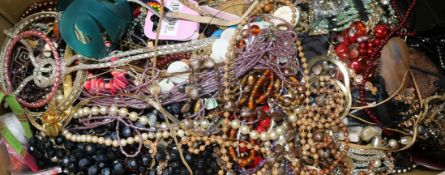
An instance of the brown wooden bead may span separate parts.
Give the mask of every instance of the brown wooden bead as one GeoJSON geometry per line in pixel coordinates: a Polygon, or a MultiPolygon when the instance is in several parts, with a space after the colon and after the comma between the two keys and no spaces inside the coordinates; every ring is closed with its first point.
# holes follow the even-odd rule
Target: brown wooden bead
{"type": "Polygon", "coordinates": [[[273,9],[273,5],[269,3],[268,3],[264,5],[263,10],[264,13],[268,13],[272,11],[273,9]]]}

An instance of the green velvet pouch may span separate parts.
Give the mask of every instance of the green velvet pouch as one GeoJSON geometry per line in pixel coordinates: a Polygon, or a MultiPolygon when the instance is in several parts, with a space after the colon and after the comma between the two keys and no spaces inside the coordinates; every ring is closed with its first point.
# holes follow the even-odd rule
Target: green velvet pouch
{"type": "Polygon", "coordinates": [[[123,0],[115,0],[115,2],[104,0],[75,0],[69,4],[64,11],[60,20],[60,32],[62,37],[69,46],[76,52],[85,56],[93,58],[101,58],[106,56],[119,41],[132,19],[132,11],[127,1],[123,0]],[[104,42],[109,41],[111,45],[107,46],[104,42]]]}

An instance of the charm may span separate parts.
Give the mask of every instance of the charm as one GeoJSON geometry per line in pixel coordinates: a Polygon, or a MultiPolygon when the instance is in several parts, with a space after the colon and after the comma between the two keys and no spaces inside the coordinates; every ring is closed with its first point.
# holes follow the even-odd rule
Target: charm
{"type": "Polygon", "coordinates": [[[58,136],[63,126],[64,119],[68,116],[63,112],[58,111],[54,101],[53,101],[49,103],[48,108],[43,114],[41,118],[44,131],[46,134],[47,135],[51,137],[55,137],[58,136]]]}
{"type": "Polygon", "coordinates": [[[171,81],[167,78],[162,80],[159,83],[160,88],[161,92],[161,94],[166,94],[170,92],[173,88],[175,86],[172,81],[171,81]]]}
{"type": "Polygon", "coordinates": [[[183,83],[183,82],[187,81],[190,75],[190,73],[186,73],[190,71],[190,68],[188,64],[182,61],[175,61],[168,66],[167,71],[168,74],[172,74],[168,79],[174,83],[177,84],[183,83]]]}
{"type": "Polygon", "coordinates": [[[205,101],[206,109],[209,110],[215,109],[218,105],[217,100],[214,98],[209,98],[205,99],[205,101]]]}
{"type": "Polygon", "coordinates": [[[218,39],[216,40],[215,40],[212,46],[212,52],[211,57],[214,62],[218,64],[221,63],[223,63],[226,58],[226,54],[229,46],[229,42],[226,40],[222,39],[218,39]]]}
{"type": "MultiPolygon", "coordinates": [[[[273,16],[284,19],[286,21],[289,23],[291,23],[292,17],[292,11],[291,7],[287,6],[285,6],[278,8],[273,14],[273,16]]],[[[300,12],[298,8],[295,8],[295,12],[294,14],[296,15],[295,19],[295,23],[291,24],[295,27],[298,22],[300,17],[300,12]]],[[[275,24],[278,24],[282,23],[281,21],[277,20],[273,20],[275,24]]]]}

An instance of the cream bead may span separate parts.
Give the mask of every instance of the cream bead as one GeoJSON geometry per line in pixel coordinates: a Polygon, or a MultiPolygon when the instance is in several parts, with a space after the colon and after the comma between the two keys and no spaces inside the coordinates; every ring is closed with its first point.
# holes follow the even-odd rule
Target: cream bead
{"type": "Polygon", "coordinates": [[[240,128],[240,131],[241,133],[246,135],[249,134],[250,130],[250,128],[248,126],[244,125],[243,124],[240,128]]]}
{"type": "Polygon", "coordinates": [[[133,137],[129,137],[128,139],[127,137],[127,144],[131,145],[132,143],[133,145],[134,141],[133,137]]]}
{"type": "Polygon", "coordinates": [[[142,133],[142,136],[143,140],[147,140],[148,138],[148,134],[146,133],[142,133]]]}
{"type": "Polygon", "coordinates": [[[382,164],[381,160],[377,159],[378,160],[374,160],[374,166],[375,168],[379,168],[382,164]]]}
{"type": "Polygon", "coordinates": [[[168,127],[166,123],[164,122],[162,122],[159,126],[159,127],[161,130],[165,130],[169,128],[168,127]]]}
{"type": "Polygon", "coordinates": [[[69,131],[67,130],[63,130],[62,133],[62,135],[67,136],[65,135],[69,133],[69,131]]]}
{"type": "Polygon", "coordinates": [[[106,115],[108,112],[108,108],[104,106],[100,106],[99,113],[102,115],[106,115]]]}
{"type": "Polygon", "coordinates": [[[298,118],[297,117],[295,114],[291,114],[290,116],[289,114],[288,120],[292,123],[296,122],[298,118]]]}
{"type": "Polygon", "coordinates": [[[113,140],[112,143],[113,147],[119,147],[119,143],[120,144],[117,140],[113,140]]]}
{"type": "Polygon", "coordinates": [[[137,121],[139,116],[138,115],[136,112],[131,112],[129,115],[129,119],[132,121],[137,121]]]}
{"type": "Polygon", "coordinates": [[[77,135],[74,137],[76,142],[82,142],[82,138],[81,135],[77,135]]]}
{"type": "Polygon", "coordinates": [[[105,138],[103,137],[99,137],[98,140],[98,142],[96,143],[101,144],[105,144],[105,138]]]}
{"type": "Polygon", "coordinates": [[[262,132],[260,135],[260,139],[263,141],[267,141],[268,140],[268,136],[266,132],[262,132]]]}
{"type": "Polygon", "coordinates": [[[276,128],[275,131],[278,136],[280,136],[284,134],[284,129],[280,126],[276,128]]]}
{"type": "Polygon", "coordinates": [[[155,135],[157,139],[158,139],[162,138],[162,133],[161,132],[157,132],[155,135]]]}
{"type": "Polygon", "coordinates": [[[94,143],[98,143],[98,136],[92,136],[91,138],[91,142],[94,143]]]}
{"type": "Polygon", "coordinates": [[[73,141],[77,142],[81,142],[82,140],[82,136],[80,135],[77,135],[73,136],[73,141]]]}
{"type": "Polygon", "coordinates": [[[128,109],[126,108],[120,108],[118,114],[119,112],[119,116],[124,117],[126,117],[128,114],[128,109]]]}
{"type": "Polygon", "coordinates": [[[170,133],[168,131],[164,131],[162,134],[163,138],[166,139],[170,137],[170,133]]]}
{"type": "Polygon", "coordinates": [[[83,111],[83,109],[79,109],[77,112],[79,118],[80,118],[84,116],[83,111]]]}
{"type": "Polygon", "coordinates": [[[192,123],[193,121],[193,126],[196,127],[198,127],[200,123],[198,122],[200,121],[193,120],[192,123]]]}
{"type": "Polygon", "coordinates": [[[98,137],[93,135],[90,135],[90,139],[89,143],[95,143],[95,145],[98,141],[98,137]]]}
{"type": "Polygon", "coordinates": [[[85,116],[89,116],[91,113],[91,111],[89,107],[84,107],[83,110],[83,115],[85,116]]]}
{"type": "Polygon", "coordinates": [[[200,122],[200,126],[205,129],[208,128],[209,124],[209,121],[205,119],[200,122]]]}
{"type": "Polygon", "coordinates": [[[81,135],[80,140],[80,142],[86,142],[86,135],[81,135]]]}
{"type": "Polygon", "coordinates": [[[269,138],[270,140],[274,140],[278,138],[278,136],[276,132],[274,131],[273,131],[269,133],[269,138]]]}
{"type": "Polygon", "coordinates": [[[148,123],[148,118],[146,116],[142,116],[139,118],[139,122],[143,125],[147,125],[148,123]]]}
{"type": "Polygon", "coordinates": [[[149,134],[148,132],[148,137],[146,138],[153,139],[156,137],[156,134],[151,132],[149,134]]]}
{"type": "Polygon", "coordinates": [[[58,102],[62,102],[64,100],[64,96],[60,94],[61,95],[57,95],[56,98],[56,99],[58,102]]]}
{"type": "Polygon", "coordinates": [[[110,115],[114,115],[118,114],[118,108],[116,106],[112,105],[109,109],[109,113],[110,115]]]}
{"type": "Polygon", "coordinates": [[[76,142],[77,142],[77,135],[73,134],[71,137],[71,141],[76,142]]]}
{"type": "Polygon", "coordinates": [[[95,106],[91,108],[91,114],[94,115],[98,115],[99,113],[99,108],[95,106]]]}
{"type": "Polygon", "coordinates": [[[78,119],[80,116],[78,112],[75,112],[73,115],[74,120],[75,119],[78,119]]]}
{"type": "Polygon", "coordinates": [[[76,141],[79,142],[84,142],[82,140],[82,136],[84,135],[77,135],[76,137],[76,141]]]}
{"type": "Polygon", "coordinates": [[[259,135],[259,133],[255,130],[254,130],[250,132],[249,137],[254,140],[257,140],[259,135]]]}
{"type": "Polygon", "coordinates": [[[233,119],[230,123],[230,126],[234,129],[238,129],[240,126],[240,121],[236,119],[234,121],[233,119]]]}
{"type": "Polygon", "coordinates": [[[69,133],[65,135],[65,138],[68,140],[72,140],[72,135],[73,134],[69,133]]]}
{"type": "Polygon", "coordinates": [[[106,146],[111,146],[112,144],[112,140],[109,138],[107,138],[104,143],[105,143],[106,146]]]}
{"type": "Polygon", "coordinates": [[[77,135],[74,135],[74,133],[71,137],[71,141],[76,142],[77,142],[77,135]]]}
{"type": "Polygon", "coordinates": [[[184,130],[180,129],[177,131],[177,136],[182,137],[184,137],[185,133],[184,134],[184,130]]]}
{"type": "Polygon", "coordinates": [[[120,146],[124,147],[125,146],[127,145],[127,140],[125,139],[121,139],[120,142],[120,146]]]}
{"type": "Polygon", "coordinates": [[[400,139],[400,143],[403,145],[407,145],[411,142],[412,138],[407,136],[405,136],[400,139]]]}
{"type": "Polygon", "coordinates": [[[86,137],[85,141],[89,143],[90,142],[92,142],[92,136],[90,135],[86,135],[86,137]]]}
{"type": "Polygon", "coordinates": [[[140,142],[140,136],[138,135],[134,137],[134,142],[140,142]]]}
{"type": "MultiPolygon", "coordinates": [[[[267,147],[271,147],[271,142],[268,141],[264,143],[264,146],[267,147]]],[[[266,151],[269,151],[267,148],[266,151]]]]}
{"type": "Polygon", "coordinates": [[[389,147],[394,148],[398,146],[398,142],[394,139],[390,139],[388,142],[389,147]]]}

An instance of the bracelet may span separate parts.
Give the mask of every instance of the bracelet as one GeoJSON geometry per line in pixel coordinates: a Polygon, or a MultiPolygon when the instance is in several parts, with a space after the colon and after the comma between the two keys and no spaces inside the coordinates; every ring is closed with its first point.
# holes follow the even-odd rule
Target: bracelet
{"type": "MultiPolygon", "coordinates": [[[[53,71],[55,72],[53,87],[52,85],[51,91],[46,98],[39,100],[35,102],[29,102],[24,99],[18,96],[17,99],[20,103],[26,107],[31,108],[38,108],[43,106],[47,104],[56,94],[58,88],[61,81],[61,61],[58,53],[52,41],[43,34],[43,33],[35,31],[26,31],[19,34],[15,37],[13,39],[9,44],[5,54],[4,62],[3,64],[5,68],[3,71],[3,75],[5,76],[6,88],[9,93],[13,92],[13,87],[10,78],[11,71],[10,73],[8,67],[10,63],[12,54],[13,46],[25,37],[34,36],[38,37],[43,40],[48,44],[51,50],[53,56],[55,60],[55,67],[53,71]]],[[[34,70],[34,75],[29,79],[25,79],[25,80],[44,81],[38,79],[41,77],[36,77],[35,73],[37,73],[43,68],[37,67],[34,70]]],[[[18,88],[22,88],[23,84],[18,88]]],[[[43,65],[36,65],[39,66],[45,66],[43,65]]]]}

